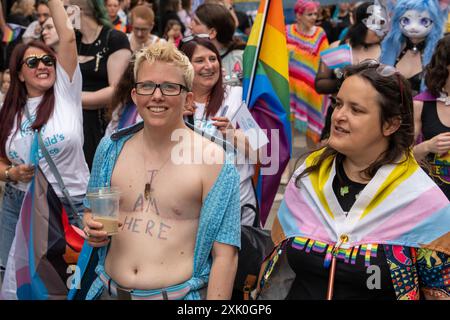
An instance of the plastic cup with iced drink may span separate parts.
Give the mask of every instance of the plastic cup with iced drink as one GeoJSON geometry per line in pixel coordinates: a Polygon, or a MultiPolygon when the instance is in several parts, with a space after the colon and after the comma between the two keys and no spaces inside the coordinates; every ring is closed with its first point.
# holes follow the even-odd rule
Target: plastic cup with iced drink
{"type": "Polygon", "coordinates": [[[120,192],[118,188],[114,187],[104,187],[98,188],[89,189],[86,195],[90,203],[92,214],[94,220],[103,224],[103,231],[105,231],[110,235],[114,235],[118,233],[119,215],[119,210],[120,192]]]}

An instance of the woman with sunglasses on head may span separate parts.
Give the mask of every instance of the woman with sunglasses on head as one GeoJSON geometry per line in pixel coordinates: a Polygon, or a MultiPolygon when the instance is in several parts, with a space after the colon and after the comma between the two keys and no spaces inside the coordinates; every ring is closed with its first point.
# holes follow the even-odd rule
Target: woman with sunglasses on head
{"type": "Polygon", "coordinates": [[[411,152],[414,141],[413,110],[410,85],[392,66],[381,65],[373,60],[347,68],[342,86],[337,94],[335,110],[332,115],[331,133],[327,146],[309,155],[290,181],[272,229],[272,238],[277,247],[263,265],[261,274],[262,284],[258,291],[262,299],[362,299],[367,300],[402,299],[415,300],[420,298],[435,299],[450,297],[450,288],[444,281],[446,268],[450,267],[450,206],[448,200],[439,188],[418,165],[411,152]],[[272,287],[281,282],[282,286],[272,287]],[[271,295],[281,292],[281,296],[271,295]]]}
{"type": "Polygon", "coordinates": [[[194,68],[194,79],[192,91],[194,94],[194,109],[193,114],[194,122],[194,126],[212,136],[217,136],[222,139],[226,137],[227,141],[233,141],[238,148],[239,152],[239,164],[236,166],[240,174],[241,210],[241,223],[247,225],[253,225],[258,218],[256,198],[252,183],[252,179],[254,172],[254,166],[243,161],[242,156],[248,158],[249,154],[248,144],[245,137],[239,129],[235,130],[236,126],[236,115],[242,103],[242,87],[234,86],[227,86],[223,84],[222,65],[219,52],[214,45],[208,38],[194,36],[191,38],[185,38],[180,47],[180,51],[187,55],[194,68]],[[186,39],[192,39],[187,42],[186,39]],[[233,137],[228,136],[231,133],[233,137]]]}
{"type": "Polygon", "coordinates": [[[450,91],[450,35],[447,35],[438,42],[436,49],[430,63],[425,69],[425,83],[428,90],[414,98],[415,139],[421,136],[421,140],[414,148],[414,155],[417,161],[425,163],[425,168],[450,200],[450,99],[447,95],[450,91]]]}
{"type": "MultiPolygon", "coordinates": [[[[83,142],[81,98],[82,79],[77,59],[75,35],[61,1],[57,0],[49,0],[48,4],[59,36],[60,46],[57,54],[50,48],[41,42],[33,41],[27,44],[21,44],[16,47],[10,63],[11,84],[0,112],[0,180],[7,182],[2,205],[2,217],[0,235],[0,258],[2,267],[6,266],[9,251],[15,234],[15,230],[24,195],[36,169],[30,165],[30,150],[35,130],[39,130],[47,150],[56,166],[77,210],[83,211],[82,201],[87,185],[89,174],[82,150],[83,142]]],[[[39,161],[39,166],[58,196],[67,207],[68,204],[46,160],[43,156],[39,161]]],[[[76,223],[79,218],[69,215],[72,223],[76,223]]]]}
{"type": "MultiPolygon", "coordinates": [[[[378,16],[375,14],[383,9],[379,5],[374,6],[373,1],[361,3],[356,9],[355,16],[355,23],[350,28],[344,40],[335,42],[330,45],[330,49],[343,45],[349,45],[351,48],[351,63],[356,64],[367,59],[374,59],[378,60],[381,52],[380,44],[382,39],[387,32],[387,11],[385,16],[378,16]]],[[[329,67],[321,60],[315,80],[315,90],[320,94],[327,94],[331,95],[331,100],[336,95],[342,82],[343,73],[341,68],[333,66],[329,67]]],[[[320,140],[326,140],[330,133],[331,119],[331,115],[333,111],[333,106],[329,105],[327,110],[324,127],[321,134],[320,140]]]]}

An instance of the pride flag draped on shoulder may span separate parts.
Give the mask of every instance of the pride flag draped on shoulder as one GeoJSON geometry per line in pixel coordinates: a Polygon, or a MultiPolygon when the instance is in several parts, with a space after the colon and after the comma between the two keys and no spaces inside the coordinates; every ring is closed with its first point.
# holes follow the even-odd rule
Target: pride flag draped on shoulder
{"type": "Polygon", "coordinates": [[[272,159],[270,163],[265,163],[263,158],[261,162],[261,169],[270,167],[277,168],[274,172],[268,172],[260,171],[256,187],[262,225],[264,225],[277,192],[283,171],[289,161],[291,153],[291,128],[289,120],[289,89],[288,56],[286,41],[284,17],[282,1],[262,0],[244,53],[244,66],[243,97],[246,101],[252,115],[260,127],[266,130],[269,140],[267,156],[272,159]],[[278,129],[278,136],[275,134],[278,129]]]}
{"type": "Polygon", "coordinates": [[[66,300],[68,291],[73,283],[70,275],[76,276],[75,269],[78,257],[84,242],[81,231],[70,224],[66,210],[49,182],[38,165],[37,137],[35,139],[31,150],[33,163],[36,167],[36,171],[29,188],[25,195],[18,221],[14,240],[10,251],[3,283],[0,293],[0,300],[66,300]]]}

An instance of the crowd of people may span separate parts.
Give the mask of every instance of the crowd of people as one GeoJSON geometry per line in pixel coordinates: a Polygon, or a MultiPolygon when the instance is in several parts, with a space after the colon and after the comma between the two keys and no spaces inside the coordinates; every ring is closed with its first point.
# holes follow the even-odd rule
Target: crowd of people
{"type": "MultiPolygon", "coordinates": [[[[64,298],[95,300],[226,299],[235,298],[234,280],[239,267],[242,227],[261,228],[259,207],[255,179],[259,168],[251,160],[259,157],[237,116],[243,107],[244,53],[253,18],[235,9],[232,0],[205,0],[193,9],[191,1],[59,0],[20,0],[13,3],[1,1],[0,28],[3,38],[0,66],[0,180],[5,182],[0,218],[0,272],[3,282],[0,298],[11,299],[17,297],[11,275],[16,273],[12,250],[23,204],[38,169],[42,172],[67,213],[69,222],[86,240],[78,259],[80,284],[64,293],[64,298]],[[117,234],[111,236],[96,218],[89,193],[100,188],[120,189],[120,209],[117,234]]],[[[261,264],[251,297],[255,299],[348,299],[385,300],[450,299],[450,179],[449,175],[450,157],[450,35],[445,33],[449,5],[443,0],[381,0],[323,6],[311,0],[297,0],[294,7],[296,21],[285,26],[287,57],[289,76],[289,94],[292,129],[305,136],[309,154],[290,179],[270,233],[273,246],[261,264]],[[368,286],[368,267],[377,266],[380,274],[375,286],[368,286]]]]}

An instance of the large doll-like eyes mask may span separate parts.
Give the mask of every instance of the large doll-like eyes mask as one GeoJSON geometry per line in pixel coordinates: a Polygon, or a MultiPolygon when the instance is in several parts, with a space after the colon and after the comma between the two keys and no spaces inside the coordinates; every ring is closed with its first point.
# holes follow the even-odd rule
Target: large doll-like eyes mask
{"type": "Polygon", "coordinates": [[[408,10],[400,19],[400,27],[404,35],[409,38],[425,38],[431,31],[433,27],[433,21],[430,17],[429,12],[420,12],[416,10],[408,10]]]}

